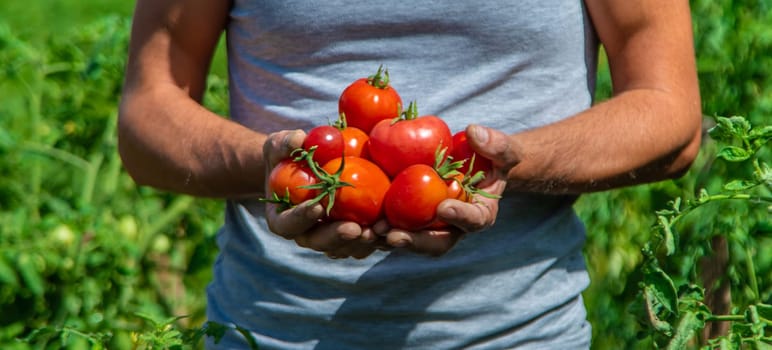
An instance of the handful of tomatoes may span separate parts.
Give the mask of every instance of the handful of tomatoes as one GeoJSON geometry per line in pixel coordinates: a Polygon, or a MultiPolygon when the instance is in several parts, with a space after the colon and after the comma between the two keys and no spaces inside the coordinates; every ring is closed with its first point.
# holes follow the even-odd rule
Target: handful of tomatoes
{"type": "Polygon", "coordinates": [[[436,209],[440,202],[448,198],[471,202],[475,195],[492,196],[474,187],[492,167],[491,161],[476,154],[469,146],[464,130],[453,135],[448,125],[440,118],[432,115],[419,115],[415,102],[411,102],[407,109],[403,110],[401,97],[389,82],[388,71],[381,68],[371,77],[358,79],[344,89],[339,98],[339,120],[332,125],[317,126],[308,132],[302,147],[293,153],[293,157],[282,161],[271,170],[268,180],[270,198],[265,200],[281,204],[283,209],[308,200],[322,202],[329,220],[353,221],[363,226],[371,226],[384,217],[392,227],[413,231],[442,228],[447,225],[436,219],[436,209]]]}

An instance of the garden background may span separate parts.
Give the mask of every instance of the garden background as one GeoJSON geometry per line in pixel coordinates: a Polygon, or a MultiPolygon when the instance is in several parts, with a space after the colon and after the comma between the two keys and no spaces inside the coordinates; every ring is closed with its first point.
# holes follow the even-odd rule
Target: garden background
{"type": "MultiPolygon", "coordinates": [[[[201,348],[201,336],[214,336],[228,326],[204,323],[204,291],[216,251],[214,235],[221,223],[222,203],[136,187],[122,168],[116,149],[116,116],[133,2],[113,0],[32,0],[0,2],[0,349],[92,349],[201,348]]],[[[700,347],[772,349],[772,210],[769,142],[772,128],[772,0],[692,0],[692,8],[706,131],[700,156],[683,179],[586,195],[575,206],[589,229],[585,252],[593,282],[584,295],[594,333],[593,349],[696,348],[700,347]]],[[[215,57],[205,104],[218,113],[227,114],[227,79],[222,44],[215,57]]],[[[607,68],[602,62],[596,99],[608,98],[610,87],[607,68]]]]}

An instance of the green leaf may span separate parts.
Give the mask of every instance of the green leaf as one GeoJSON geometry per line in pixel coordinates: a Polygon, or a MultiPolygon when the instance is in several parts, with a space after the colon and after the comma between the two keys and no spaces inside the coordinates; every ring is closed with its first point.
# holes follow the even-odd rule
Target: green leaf
{"type": "Polygon", "coordinates": [[[710,201],[710,195],[707,190],[708,189],[703,188],[701,190],[700,188],[699,194],[697,200],[699,204],[703,204],[709,201],[710,201]]]}
{"type": "Polygon", "coordinates": [[[141,312],[135,312],[134,315],[139,317],[145,320],[150,322],[153,326],[157,328],[161,323],[163,321],[161,321],[156,317],[147,313],[141,312]]]}
{"type": "Polygon", "coordinates": [[[676,331],[667,347],[668,350],[679,350],[687,348],[687,347],[696,330],[704,328],[705,324],[695,312],[686,312],[679,322],[676,331]]]}
{"type": "Polygon", "coordinates": [[[671,228],[671,223],[667,218],[663,216],[659,216],[658,219],[664,235],[663,239],[663,243],[665,247],[665,252],[667,256],[674,254],[676,249],[676,242],[675,235],[671,228]]]}
{"type": "Polygon", "coordinates": [[[757,169],[756,174],[755,172],[755,177],[760,183],[767,184],[767,186],[772,186],[772,169],[765,163],[761,162],[757,169]]]}
{"type": "Polygon", "coordinates": [[[760,317],[768,322],[772,322],[772,305],[766,304],[757,304],[756,306],[759,317],[760,317]]]}
{"type": "Polygon", "coordinates": [[[42,296],[45,290],[44,286],[44,282],[33,260],[28,254],[23,253],[17,258],[17,263],[21,277],[28,289],[36,296],[42,296]]]}
{"type": "Polygon", "coordinates": [[[0,254],[0,282],[3,284],[9,285],[13,287],[18,287],[19,282],[16,273],[13,268],[12,269],[0,254]]]}
{"type": "Polygon", "coordinates": [[[218,344],[225,334],[229,328],[229,327],[220,323],[212,321],[208,321],[202,328],[203,332],[206,336],[215,338],[213,343],[218,344]]]}
{"type": "Polygon", "coordinates": [[[767,126],[755,128],[750,131],[748,138],[753,141],[758,141],[763,144],[767,142],[772,139],[772,125],[767,125],[767,126]]]}
{"type": "Polygon", "coordinates": [[[711,137],[716,140],[726,142],[731,140],[734,136],[733,128],[729,119],[725,117],[716,117],[716,125],[707,131],[711,137]]]}
{"type": "Polygon", "coordinates": [[[719,151],[717,155],[718,158],[722,158],[728,161],[733,162],[739,162],[744,161],[750,158],[752,154],[746,150],[742,148],[734,146],[726,146],[719,151]]]}
{"type": "Polygon", "coordinates": [[[754,187],[758,185],[758,183],[754,181],[742,180],[734,180],[722,186],[724,189],[730,191],[740,191],[749,189],[754,187]]]}
{"type": "Polygon", "coordinates": [[[717,117],[715,126],[709,130],[709,135],[715,140],[723,142],[728,142],[735,138],[745,139],[751,129],[750,123],[743,117],[738,116],[734,116],[729,118],[723,117],[717,117]]]}
{"type": "Polygon", "coordinates": [[[643,287],[643,295],[648,319],[655,330],[668,336],[672,336],[673,330],[672,323],[678,315],[678,298],[677,291],[671,278],[662,270],[658,267],[654,266],[649,266],[644,270],[643,287]]]}
{"type": "Polygon", "coordinates": [[[253,350],[258,350],[259,348],[258,344],[255,338],[249,330],[238,325],[236,325],[235,328],[246,340],[250,349],[253,350]]]}
{"type": "Polygon", "coordinates": [[[678,296],[677,291],[671,278],[661,269],[657,267],[650,267],[645,271],[644,280],[645,287],[649,288],[653,292],[652,296],[657,304],[662,306],[670,313],[677,315],[678,313],[678,296]]]}
{"type": "Polygon", "coordinates": [[[657,299],[655,289],[649,286],[645,286],[643,291],[646,307],[646,312],[650,323],[656,331],[670,336],[672,333],[673,327],[667,320],[662,318],[658,313],[659,307],[656,301],[657,299]]]}

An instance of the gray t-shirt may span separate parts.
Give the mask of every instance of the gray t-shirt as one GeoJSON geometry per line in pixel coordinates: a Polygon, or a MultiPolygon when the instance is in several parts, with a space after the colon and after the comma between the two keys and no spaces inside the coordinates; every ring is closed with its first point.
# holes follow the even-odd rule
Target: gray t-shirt
{"type": "MultiPolygon", "coordinates": [[[[266,226],[262,206],[254,201],[228,202],[224,225],[218,235],[219,257],[214,265],[214,279],[208,288],[208,317],[214,321],[236,324],[252,331],[262,349],[578,349],[590,347],[590,332],[580,294],[589,282],[581,251],[585,237],[584,228],[571,207],[576,197],[510,193],[502,201],[496,224],[487,231],[468,235],[444,256],[433,258],[399,250],[375,253],[363,260],[329,258],[270,233],[266,226]]],[[[435,114],[446,120],[454,132],[473,122],[513,133],[558,121],[591,106],[598,44],[582,1],[551,0],[370,2],[366,1],[235,0],[227,30],[232,118],[248,127],[265,132],[321,125],[336,117],[338,95],[351,81],[372,74],[382,64],[389,69],[392,83],[406,102],[417,100],[420,114],[435,114]]],[[[219,345],[207,344],[211,348],[245,348],[242,337],[233,331],[219,345]]]]}

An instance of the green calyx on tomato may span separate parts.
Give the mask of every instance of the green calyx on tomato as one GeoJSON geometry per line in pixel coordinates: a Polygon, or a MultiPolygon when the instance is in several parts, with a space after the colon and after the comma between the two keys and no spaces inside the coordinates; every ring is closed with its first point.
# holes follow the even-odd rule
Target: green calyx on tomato
{"type": "MultiPolygon", "coordinates": [[[[390,181],[387,175],[375,164],[364,158],[352,156],[347,156],[334,159],[321,167],[328,172],[335,172],[345,163],[344,169],[340,175],[340,179],[353,185],[339,188],[335,192],[335,203],[333,208],[329,211],[328,218],[334,221],[352,221],[363,227],[373,226],[383,216],[383,199],[390,185],[390,181]]],[[[322,206],[327,203],[323,199],[322,206]]]]}
{"type": "Polygon", "coordinates": [[[435,162],[436,150],[438,146],[448,147],[448,153],[452,152],[452,134],[447,124],[439,117],[432,115],[418,116],[417,106],[416,102],[411,102],[408,110],[402,112],[400,117],[379,121],[372,129],[369,134],[370,141],[369,146],[370,156],[390,177],[394,177],[403,169],[414,164],[422,164],[432,167],[435,162]]]}
{"type": "MultiPolygon", "coordinates": [[[[485,179],[485,171],[480,170],[473,173],[476,155],[474,153],[469,160],[468,170],[464,174],[460,184],[462,189],[466,192],[467,198],[473,198],[473,195],[479,195],[486,198],[495,199],[500,199],[501,195],[494,195],[476,187],[476,185],[485,179]]],[[[462,163],[462,168],[467,159],[458,161],[462,163]]]]}
{"type": "Polygon", "coordinates": [[[380,65],[377,71],[374,75],[369,76],[367,79],[368,84],[372,86],[381,89],[386,89],[389,85],[389,76],[388,69],[384,69],[382,64],[380,65]]]}
{"type": "Polygon", "coordinates": [[[266,180],[269,194],[267,198],[258,198],[260,202],[277,204],[276,209],[280,211],[286,210],[307,200],[312,200],[315,195],[315,191],[303,188],[305,186],[315,184],[317,181],[316,177],[308,166],[306,162],[299,158],[288,158],[282,160],[274,166],[266,180]]]}
{"type": "Polygon", "coordinates": [[[485,171],[478,171],[472,174],[473,166],[475,159],[475,155],[472,155],[468,169],[466,173],[461,173],[459,170],[465,167],[467,159],[454,161],[453,157],[447,154],[447,147],[443,148],[441,146],[437,148],[434,168],[440,177],[448,182],[452,181],[456,181],[464,193],[463,198],[472,199],[474,194],[478,194],[487,198],[498,199],[500,196],[489,193],[476,187],[476,185],[485,179],[485,171]]]}
{"type": "Polygon", "coordinates": [[[397,122],[417,119],[419,117],[417,105],[417,101],[411,101],[409,104],[407,109],[400,112],[398,116],[391,121],[391,125],[396,124],[397,122]]]}
{"type": "Polygon", "coordinates": [[[301,148],[293,151],[293,154],[300,154],[294,159],[297,161],[305,160],[313,174],[317,177],[318,182],[308,185],[300,186],[300,188],[310,190],[317,191],[318,195],[311,200],[311,203],[319,203],[325,196],[327,197],[326,210],[328,216],[334,205],[336,190],[342,187],[353,186],[349,183],[345,182],[340,179],[344,168],[345,162],[342,160],[340,166],[335,173],[331,174],[321,168],[317,162],[313,160],[313,155],[316,150],[316,146],[312,146],[307,150],[301,148]]]}
{"type": "Polygon", "coordinates": [[[402,107],[401,98],[396,90],[391,86],[388,71],[381,66],[374,75],[364,78],[357,79],[345,88],[340,95],[338,103],[338,112],[345,114],[349,125],[358,128],[368,135],[375,124],[385,119],[393,119],[401,113],[402,107]]]}

